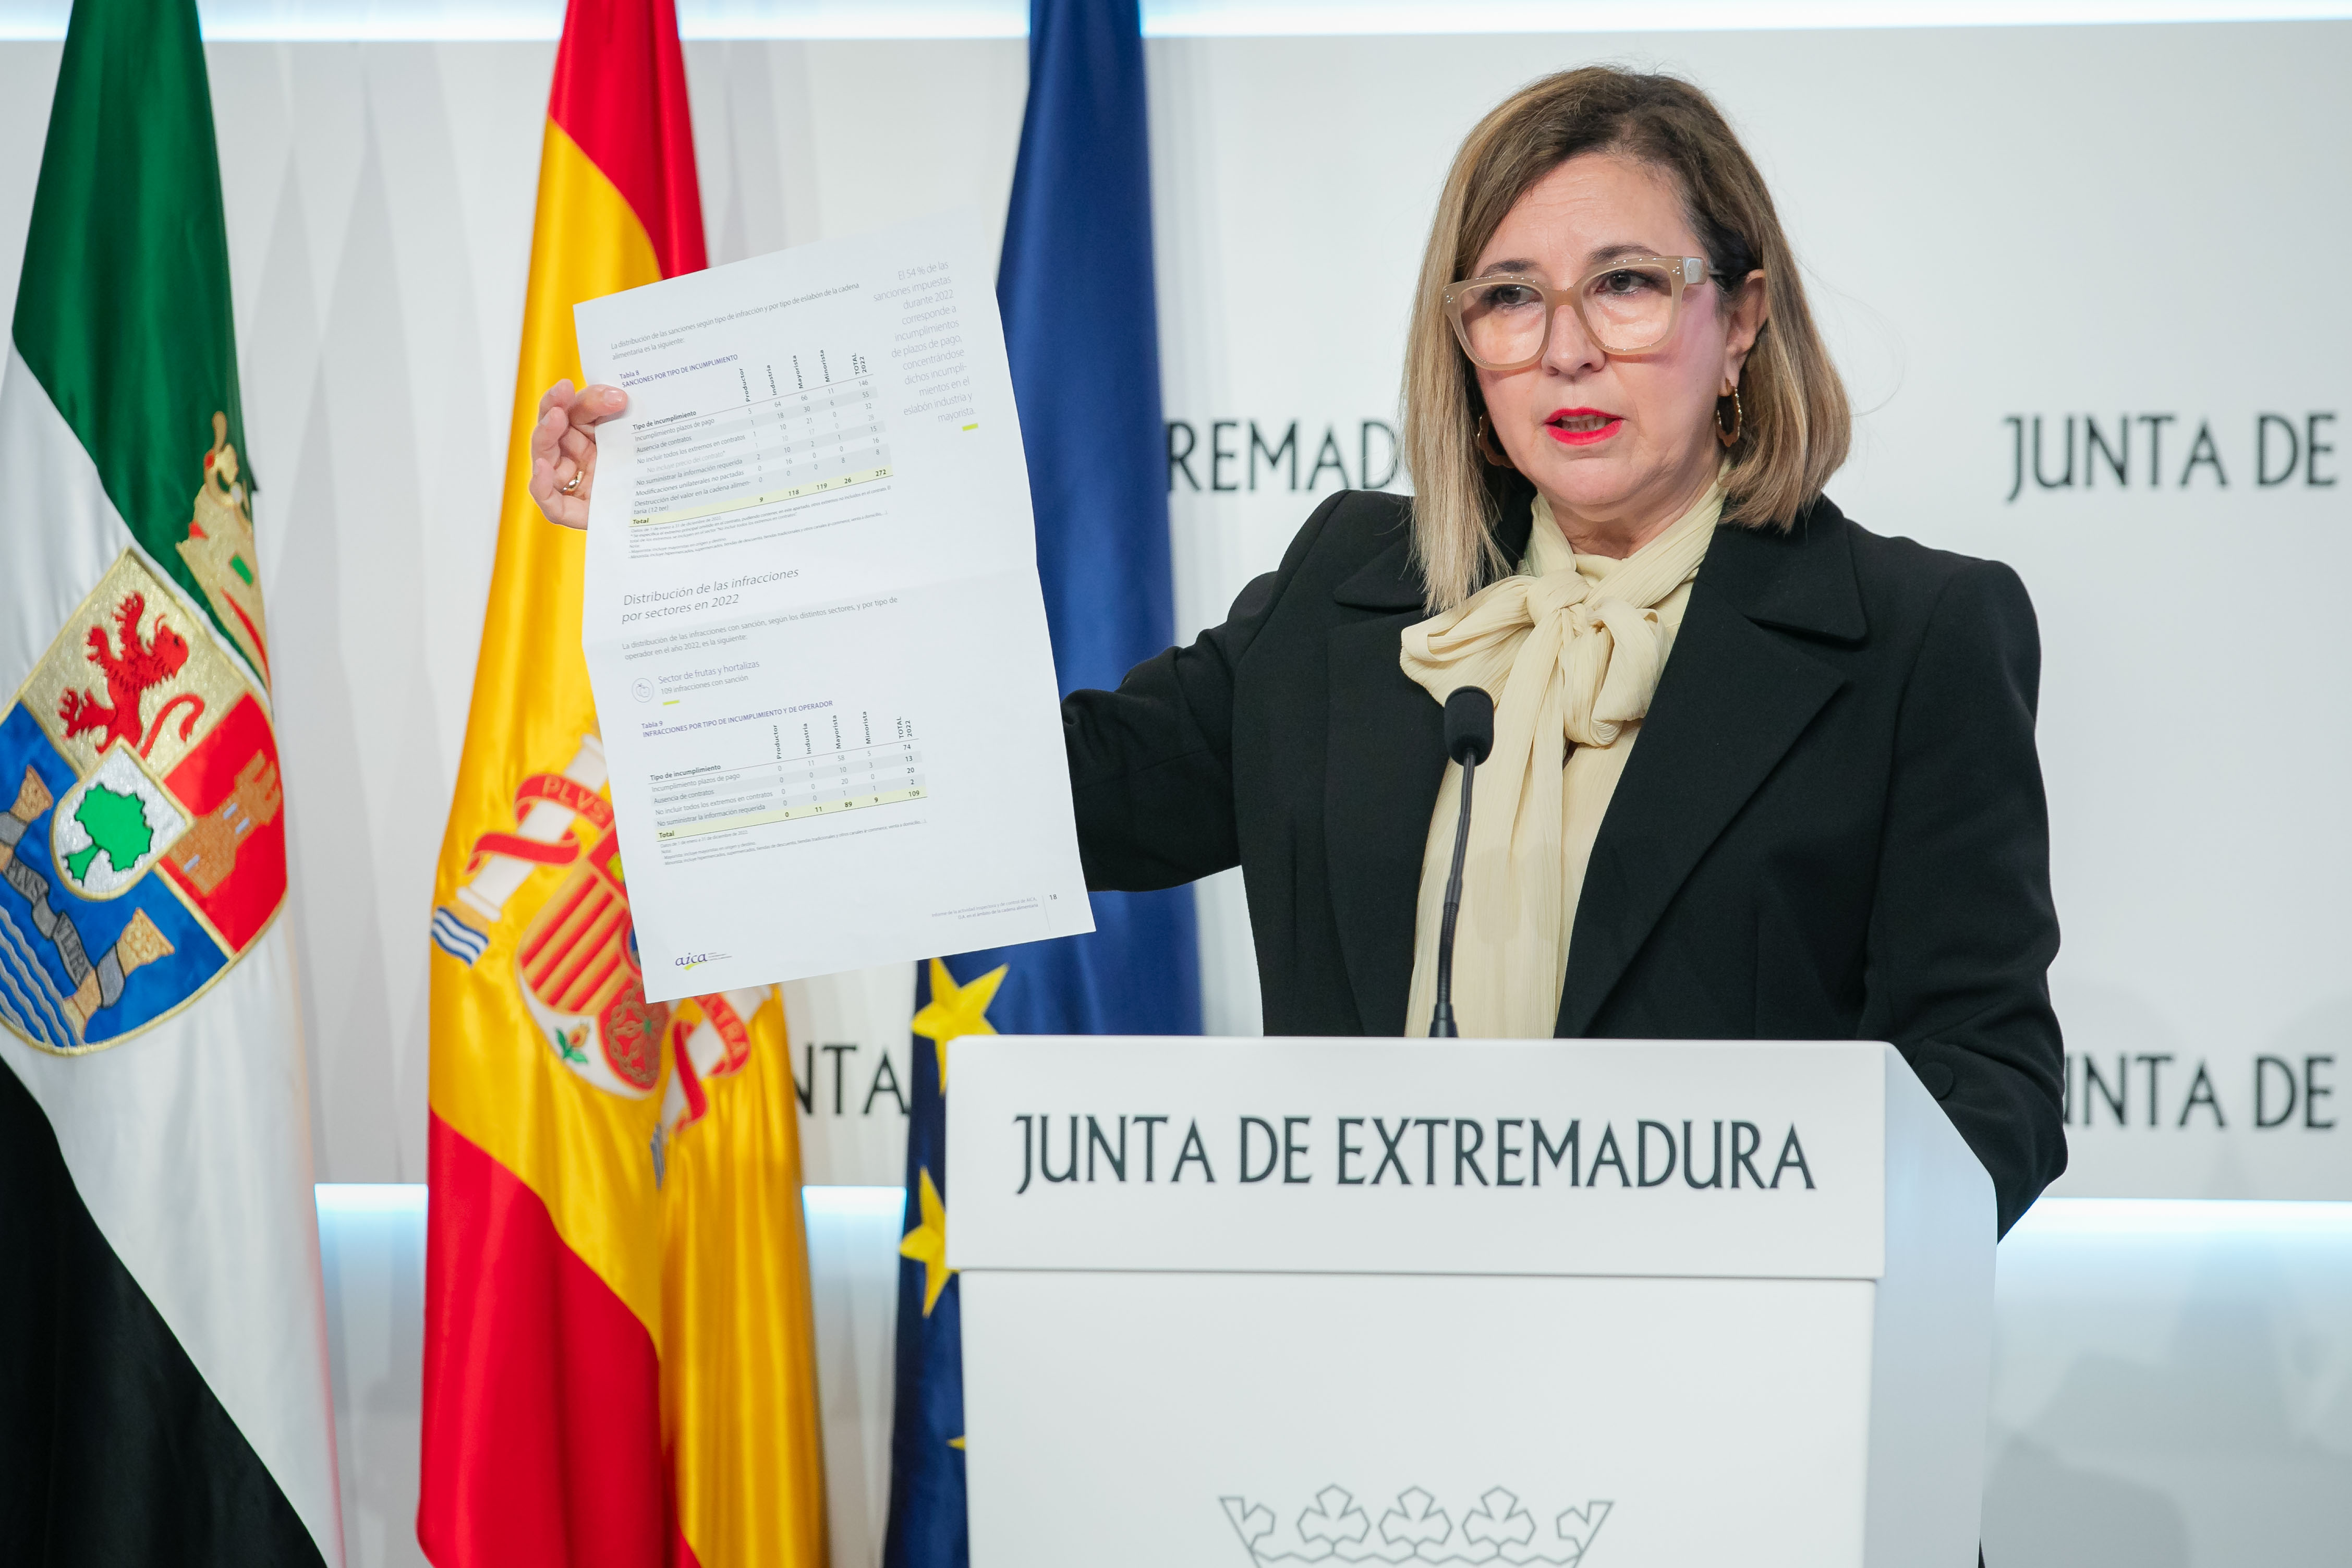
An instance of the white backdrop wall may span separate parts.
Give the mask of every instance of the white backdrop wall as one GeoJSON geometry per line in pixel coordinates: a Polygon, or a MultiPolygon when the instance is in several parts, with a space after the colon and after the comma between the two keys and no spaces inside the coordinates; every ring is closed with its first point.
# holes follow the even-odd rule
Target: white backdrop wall
{"type": "MultiPolygon", "coordinates": [[[[1601,57],[1683,70],[1717,93],[1770,178],[1861,414],[1855,456],[1831,492],[1866,525],[2017,565],[2041,608],[2046,653],[2042,734],[2065,949],[2053,980],[2069,1038],[2074,1192],[2352,1197],[2352,1134],[2346,1131],[2352,833],[2338,805],[2352,757],[2352,634],[2338,602],[2352,559],[2340,435],[2352,308],[2328,271],[2345,247],[2352,23],[1528,37],[1156,39],[1150,46],[1163,355],[1181,631],[1209,623],[1332,486],[1383,479],[1406,296],[1436,184],[1459,134],[1504,91],[1540,71],[1601,57]]],[[[550,44],[211,45],[253,459],[276,639],[320,1174],[336,1180],[419,1180],[424,1168],[425,898],[463,726],[488,570],[551,47],[550,44]]],[[[961,202],[1002,217],[1026,85],[1019,40],[690,44],[688,54],[712,255],[722,261],[961,202]]],[[[872,1092],[880,1054],[904,1051],[906,977],[895,971],[799,988],[791,998],[817,1180],[896,1180],[895,1103],[872,1092]]],[[[1,56],[0,306],[10,305],[58,46],[5,44],[1,56]]],[[[1254,1030],[1257,1001],[1237,883],[1203,885],[1207,1016],[1217,1031],[1254,1030]]]]}

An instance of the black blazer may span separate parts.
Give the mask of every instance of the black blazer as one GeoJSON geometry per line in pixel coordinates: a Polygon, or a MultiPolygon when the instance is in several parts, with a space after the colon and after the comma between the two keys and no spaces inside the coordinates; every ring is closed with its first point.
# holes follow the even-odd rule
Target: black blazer
{"type": "MultiPolygon", "coordinates": [[[[1992,1175],[2003,1232],[2065,1165],[2060,1035],[2045,981],[2059,939],[2049,884],[2046,812],[2034,737],[2040,643],[2030,599],[2010,569],[1864,531],[1824,498],[1787,534],[1725,527],[1711,542],[1660,685],[1594,846],[1576,916],[1556,1033],[1567,1038],[1886,1039],[1898,1047],[1992,1175]]],[[[1135,668],[1116,692],[1075,692],[1063,706],[1080,844],[1091,888],[1157,889],[1243,866],[1269,1035],[1403,1035],[1427,1027],[1405,1017],[1423,853],[1444,766],[1441,707],[1399,667],[1399,632],[1424,614],[1405,497],[1351,491],[1318,507],[1276,570],[1244,590],[1225,623],[1135,668]]],[[[1525,552],[1529,493],[1519,491],[1497,531],[1507,559],[1525,552]]]]}

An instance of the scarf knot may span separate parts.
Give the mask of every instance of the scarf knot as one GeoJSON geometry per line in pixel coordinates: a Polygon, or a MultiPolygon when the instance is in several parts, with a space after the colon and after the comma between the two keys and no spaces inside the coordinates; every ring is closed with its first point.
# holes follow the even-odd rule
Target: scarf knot
{"type": "MultiPolygon", "coordinates": [[[[1463,925],[1457,938],[1455,1002],[1465,1035],[1549,1036],[1566,966],[1568,934],[1590,837],[1578,849],[1572,886],[1563,858],[1564,770],[1577,749],[1607,752],[1646,716],[1671,648],[1674,629],[1658,609],[1695,579],[1721,511],[1719,486],[1652,541],[1622,561],[1575,554],[1541,497],[1537,498],[1526,570],[1489,585],[1454,609],[1404,629],[1400,656],[1403,672],[1439,702],[1462,685],[1479,685],[1496,700],[1495,746],[1484,765],[1467,852],[1463,925]]],[[[1433,983],[1433,870],[1441,898],[1459,799],[1460,769],[1449,762],[1425,856],[1412,995],[1415,1019],[1424,1015],[1433,983]]]]}

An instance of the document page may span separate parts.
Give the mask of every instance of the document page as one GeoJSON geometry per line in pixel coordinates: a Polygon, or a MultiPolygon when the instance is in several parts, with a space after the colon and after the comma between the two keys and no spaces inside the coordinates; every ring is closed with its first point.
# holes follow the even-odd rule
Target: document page
{"type": "Polygon", "coordinates": [[[585,374],[625,390],[630,407],[601,428],[588,534],[583,639],[594,694],[646,996],[655,1000],[1092,930],[1078,855],[1022,444],[982,232],[975,215],[954,214],[771,255],[583,303],[574,312],[585,374]]]}

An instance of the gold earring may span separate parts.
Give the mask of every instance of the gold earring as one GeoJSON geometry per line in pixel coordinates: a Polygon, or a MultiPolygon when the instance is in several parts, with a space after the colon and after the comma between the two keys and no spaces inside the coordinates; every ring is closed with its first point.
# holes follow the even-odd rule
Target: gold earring
{"type": "Polygon", "coordinates": [[[1717,411],[1717,437],[1720,443],[1727,449],[1735,445],[1739,440],[1744,424],[1744,414],[1736,385],[1726,393],[1718,396],[1717,411]],[[1727,396],[1733,406],[1733,418],[1728,431],[1724,428],[1720,406],[1727,396]]]}
{"type": "Polygon", "coordinates": [[[1482,412],[1476,417],[1475,431],[1475,444],[1482,457],[1491,465],[1507,468],[1515,467],[1508,457],[1496,448],[1492,442],[1486,415],[1482,412]]]}

